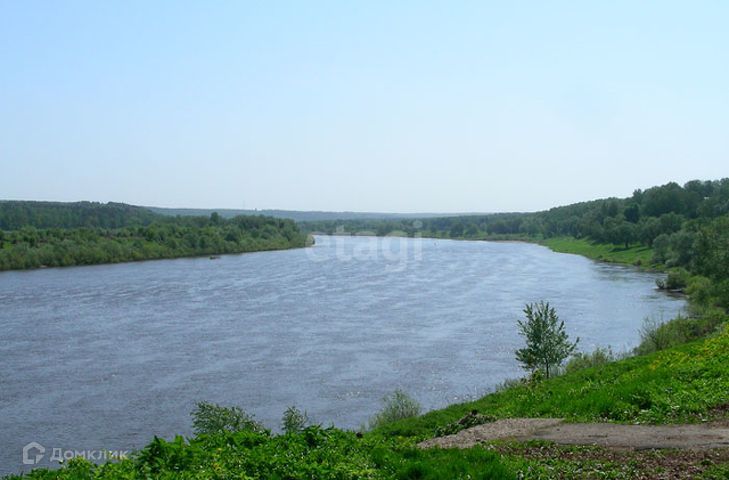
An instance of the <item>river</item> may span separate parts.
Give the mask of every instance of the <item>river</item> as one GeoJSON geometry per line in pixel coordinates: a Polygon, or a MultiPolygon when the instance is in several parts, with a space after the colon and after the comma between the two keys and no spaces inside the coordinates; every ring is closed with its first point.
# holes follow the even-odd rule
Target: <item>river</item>
{"type": "Polygon", "coordinates": [[[579,337],[582,351],[609,345],[618,352],[636,346],[644,317],[670,319],[684,307],[684,301],[655,290],[656,275],[628,267],[598,263],[579,256],[555,253],[537,244],[364,237],[319,237],[313,248],[223,256],[219,259],[196,258],[0,273],[0,359],[0,474],[23,471],[21,450],[29,442],[39,442],[46,450],[39,465],[46,466],[54,452],[107,450],[122,451],[142,447],[155,435],[167,438],[191,432],[190,412],[197,400],[239,405],[269,427],[277,430],[283,410],[294,404],[307,411],[313,422],[356,429],[379,409],[382,396],[400,387],[430,409],[483,394],[505,380],[523,375],[512,353],[522,344],[515,327],[525,303],[545,299],[554,305],[572,337],[579,337]]]}

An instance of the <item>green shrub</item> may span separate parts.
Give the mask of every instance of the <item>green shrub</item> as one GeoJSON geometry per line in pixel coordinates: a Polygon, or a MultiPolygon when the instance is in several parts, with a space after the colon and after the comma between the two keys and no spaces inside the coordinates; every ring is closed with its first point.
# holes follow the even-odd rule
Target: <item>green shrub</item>
{"type": "Polygon", "coordinates": [[[691,300],[692,304],[703,306],[713,304],[713,289],[711,280],[705,277],[696,275],[690,278],[685,291],[691,300]]]}
{"type": "Polygon", "coordinates": [[[369,423],[370,428],[378,428],[389,423],[404,419],[418,416],[421,412],[421,405],[404,391],[397,389],[391,394],[386,395],[383,399],[383,406],[382,410],[374,415],[369,423]]]}
{"type": "Polygon", "coordinates": [[[670,271],[669,272],[666,279],[660,279],[656,280],[656,285],[661,289],[680,291],[687,287],[691,278],[691,274],[686,270],[682,268],[677,268],[670,271]]]}
{"type": "Polygon", "coordinates": [[[723,280],[723,281],[716,283],[713,288],[713,294],[716,305],[729,311],[729,280],[723,280]]]}
{"type": "Polygon", "coordinates": [[[640,332],[641,342],[636,349],[636,354],[646,354],[665,349],[669,347],[673,343],[683,343],[684,340],[678,341],[676,337],[679,333],[680,329],[668,327],[666,323],[661,322],[654,318],[648,317],[644,319],[640,332]]]}
{"type": "Polygon", "coordinates": [[[307,413],[300,410],[294,406],[290,406],[285,411],[282,418],[282,428],[285,433],[294,433],[302,431],[307,425],[309,421],[307,413]]]}
{"type": "Polygon", "coordinates": [[[212,403],[203,401],[197,403],[195,408],[191,413],[193,420],[193,429],[197,435],[204,434],[211,434],[225,432],[249,431],[261,433],[267,433],[266,429],[251,416],[237,406],[227,407],[222,406],[212,403]]]}
{"type": "Polygon", "coordinates": [[[726,315],[721,309],[708,307],[700,309],[693,317],[680,316],[665,323],[658,322],[654,319],[645,319],[641,331],[641,344],[634,350],[638,354],[646,354],[672,347],[694,340],[702,338],[715,332],[727,319],[726,315]]]}
{"type": "Polygon", "coordinates": [[[606,364],[615,360],[617,358],[610,347],[605,348],[599,347],[591,353],[585,353],[581,352],[574,355],[567,363],[564,368],[565,373],[570,373],[575,371],[606,364]]]}

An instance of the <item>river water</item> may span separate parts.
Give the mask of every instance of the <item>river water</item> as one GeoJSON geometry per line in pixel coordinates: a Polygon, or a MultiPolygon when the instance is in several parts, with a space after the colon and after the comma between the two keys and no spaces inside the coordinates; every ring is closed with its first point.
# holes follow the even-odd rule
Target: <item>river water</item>
{"type": "MultiPolygon", "coordinates": [[[[523,375],[512,352],[522,344],[515,327],[525,303],[545,299],[554,305],[572,337],[579,336],[582,351],[609,345],[619,352],[636,346],[644,317],[670,319],[684,307],[684,302],[655,290],[656,275],[627,267],[597,263],[579,256],[555,253],[534,244],[364,237],[319,237],[313,248],[223,256],[219,259],[198,258],[0,273],[0,474],[30,469],[22,464],[22,446],[35,441],[46,449],[38,465],[47,466],[54,451],[124,451],[144,446],[155,435],[191,434],[189,413],[197,400],[239,405],[269,427],[277,430],[282,412],[292,404],[306,410],[313,421],[356,429],[380,408],[381,397],[400,387],[430,409],[477,396],[507,379],[523,375]]],[[[37,449],[28,454],[34,461],[37,449]]]]}

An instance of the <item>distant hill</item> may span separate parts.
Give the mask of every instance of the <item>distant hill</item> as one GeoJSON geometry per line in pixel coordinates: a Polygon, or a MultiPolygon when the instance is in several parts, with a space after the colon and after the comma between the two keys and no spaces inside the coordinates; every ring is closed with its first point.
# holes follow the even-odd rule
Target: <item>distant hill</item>
{"type": "Polygon", "coordinates": [[[208,216],[214,212],[216,212],[225,218],[231,218],[240,215],[262,215],[293,220],[298,222],[311,221],[350,220],[371,220],[449,217],[472,215],[467,213],[455,213],[451,214],[437,213],[389,213],[367,212],[352,212],[306,211],[265,209],[261,210],[243,209],[212,209],[144,207],[155,213],[170,216],[208,216]]]}
{"type": "Polygon", "coordinates": [[[84,201],[80,202],[57,202],[0,200],[0,230],[15,230],[29,226],[37,228],[77,228],[82,227],[119,228],[129,226],[139,226],[148,225],[161,217],[143,207],[135,206],[122,203],[105,203],[84,201]]]}
{"type": "Polygon", "coordinates": [[[0,200],[0,230],[16,230],[24,227],[47,228],[120,228],[130,226],[145,226],[154,222],[178,216],[183,217],[208,217],[215,212],[227,219],[239,216],[265,216],[302,222],[339,221],[369,221],[438,218],[447,218],[473,214],[455,213],[451,214],[435,213],[411,213],[353,212],[305,211],[265,209],[224,209],[172,208],[139,206],[122,203],[111,202],[105,203],[84,201],[74,202],[27,201],[23,200],[0,200]]]}

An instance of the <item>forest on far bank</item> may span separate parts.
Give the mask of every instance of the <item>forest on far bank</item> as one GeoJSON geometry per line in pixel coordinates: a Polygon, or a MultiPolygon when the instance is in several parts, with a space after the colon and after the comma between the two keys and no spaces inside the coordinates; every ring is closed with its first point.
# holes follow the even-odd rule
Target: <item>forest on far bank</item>
{"type": "Polygon", "coordinates": [[[712,299],[708,301],[729,309],[729,178],[711,181],[693,180],[683,185],[673,182],[643,190],[635,190],[632,196],[625,198],[610,198],[588,201],[532,213],[508,213],[419,219],[322,221],[299,223],[304,231],[328,234],[350,234],[399,235],[476,240],[482,239],[505,240],[514,239],[534,241],[564,237],[584,240],[601,245],[613,245],[615,250],[626,249],[640,244],[651,251],[650,266],[671,270],[669,286],[673,289],[690,289],[690,282],[697,297],[706,296],[712,299]]]}
{"type": "Polygon", "coordinates": [[[226,219],[215,213],[207,217],[170,217],[154,213],[142,207],[113,203],[104,204],[88,202],[68,203],[2,201],[0,208],[0,270],[7,270],[123,262],[143,260],[235,253],[303,247],[307,238],[293,221],[263,216],[242,216],[226,219]]]}

